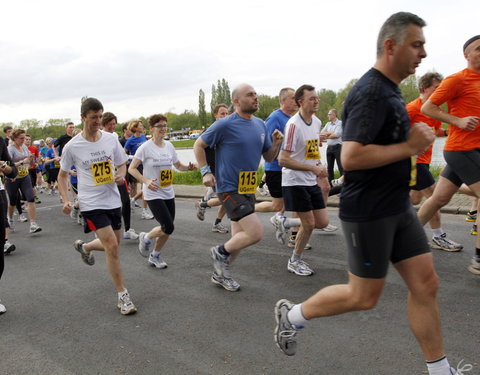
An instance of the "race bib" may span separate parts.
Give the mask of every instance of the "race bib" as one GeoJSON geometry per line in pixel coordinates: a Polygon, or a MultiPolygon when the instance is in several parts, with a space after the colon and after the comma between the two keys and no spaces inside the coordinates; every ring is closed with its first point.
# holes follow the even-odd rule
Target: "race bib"
{"type": "Polygon", "coordinates": [[[171,169],[167,169],[165,170],[161,170],[160,173],[160,188],[165,188],[171,186],[173,182],[173,170],[171,169]]]}
{"type": "Polygon", "coordinates": [[[319,139],[318,138],[316,139],[312,139],[306,140],[306,148],[305,159],[320,159],[319,143],[319,139]]]}
{"type": "Polygon", "coordinates": [[[410,179],[409,186],[411,187],[416,185],[417,181],[417,173],[416,160],[416,156],[411,156],[411,166],[410,179]]]}
{"type": "Polygon", "coordinates": [[[20,177],[25,177],[29,172],[29,167],[25,165],[21,165],[17,167],[17,177],[22,178],[20,177]]]}
{"type": "Polygon", "coordinates": [[[257,186],[257,171],[241,171],[239,174],[238,193],[241,194],[255,194],[255,193],[257,186]]]}
{"type": "Polygon", "coordinates": [[[93,163],[90,165],[95,185],[100,185],[109,183],[114,182],[113,171],[109,160],[93,163]]]}

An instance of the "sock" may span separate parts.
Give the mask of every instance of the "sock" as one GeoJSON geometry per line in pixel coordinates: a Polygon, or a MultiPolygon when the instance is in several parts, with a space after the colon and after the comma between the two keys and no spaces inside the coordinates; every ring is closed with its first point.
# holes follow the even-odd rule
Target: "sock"
{"type": "Polygon", "coordinates": [[[432,229],[433,233],[433,234],[435,237],[439,237],[441,236],[445,233],[441,227],[437,229],[432,229]]]}
{"type": "Polygon", "coordinates": [[[303,315],[302,311],[301,304],[298,304],[293,306],[291,310],[288,312],[287,317],[291,324],[295,326],[295,328],[300,329],[304,328],[304,326],[308,321],[303,315]]]}
{"type": "Polygon", "coordinates": [[[124,291],[118,292],[118,298],[121,298],[124,294],[128,294],[128,293],[127,289],[122,290],[124,291]]]}
{"type": "Polygon", "coordinates": [[[31,221],[30,224],[30,226],[38,224],[35,222],[37,221],[31,221]]]}
{"type": "Polygon", "coordinates": [[[208,207],[208,202],[204,201],[201,201],[199,205],[200,205],[201,208],[208,208],[209,206],[208,207]]]}
{"type": "Polygon", "coordinates": [[[222,219],[217,218],[215,221],[215,224],[213,225],[216,225],[220,223],[221,223],[222,219]]]}
{"type": "Polygon", "coordinates": [[[158,257],[160,254],[160,252],[158,251],[152,251],[151,255],[154,257],[158,257]]]}
{"type": "Polygon", "coordinates": [[[301,254],[294,253],[296,252],[294,251],[293,251],[291,259],[292,262],[297,261],[301,259],[301,254]]]}
{"type": "Polygon", "coordinates": [[[451,374],[450,370],[450,366],[446,357],[446,356],[434,361],[428,361],[426,362],[429,374],[430,375],[449,375],[451,374]]]}
{"type": "Polygon", "coordinates": [[[231,254],[227,252],[223,244],[219,246],[218,251],[219,253],[225,257],[227,257],[231,254]]]}
{"type": "Polygon", "coordinates": [[[148,233],[146,233],[144,237],[144,241],[148,244],[151,243],[151,239],[148,237],[148,233]]]}
{"type": "Polygon", "coordinates": [[[298,227],[301,225],[301,222],[299,218],[286,218],[284,222],[284,226],[287,228],[298,227]]]}

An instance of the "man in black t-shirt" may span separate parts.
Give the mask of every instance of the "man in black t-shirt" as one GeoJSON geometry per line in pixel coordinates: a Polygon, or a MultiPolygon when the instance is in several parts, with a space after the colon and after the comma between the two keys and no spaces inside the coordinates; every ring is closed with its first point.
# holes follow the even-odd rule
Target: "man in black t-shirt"
{"type": "Polygon", "coordinates": [[[423,352],[430,374],[448,375],[452,374],[443,348],[436,296],[438,281],[426,235],[409,200],[409,185],[415,184],[415,160],[410,157],[422,152],[434,141],[434,135],[428,125],[421,123],[409,130],[409,119],[398,86],[401,81],[413,73],[426,55],[422,28],[426,24],[421,18],[410,13],[400,12],[391,16],[381,28],[377,43],[377,59],[374,67],[365,74],[351,90],[346,100],[343,116],[344,126],[341,159],[345,172],[345,179],[340,206],[340,216],[348,248],[349,280],[347,285],[335,285],[322,289],[303,303],[296,305],[286,300],[279,300],[275,307],[276,328],[275,337],[278,346],[286,355],[294,355],[296,350],[296,334],[310,319],[374,308],[382,292],[389,264],[393,263],[409,289],[408,307],[410,324],[423,352]]]}
{"type": "Polygon", "coordinates": [[[65,127],[66,132],[67,133],[57,138],[54,143],[54,149],[56,153],[60,156],[62,155],[62,151],[65,145],[73,138],[73,134],[75,127],[74,123],[72,122],[68,122],[65,127]]]}

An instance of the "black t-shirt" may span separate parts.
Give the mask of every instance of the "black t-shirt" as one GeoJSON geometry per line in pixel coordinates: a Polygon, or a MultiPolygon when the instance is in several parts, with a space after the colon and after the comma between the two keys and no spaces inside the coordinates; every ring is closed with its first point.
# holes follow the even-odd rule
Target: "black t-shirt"
{"type": "Polygon", "coordinates": [[[63,134],[63,135],[56,139],[56,140],[54,143],[54,148],[59,147],[58,150],[58,155],[61,157],[64,146],[74,137],[72,137],[67,134],[63,134]]]}
{"type": "MultiPolygon", "coordinates": [[[[215,160],[215,148],[210,148],[208,145],[205,149],[206,159],[207,164],[210,168],[213,174],[215,175],[215,171],[216,165],[215,160]]],[[[201,133],[203,134],[206,130],[205,130],[201,133]]]]}
{"type": "Polygon", "coordinates": [[[119,138],[119,141],[123,148],[125,145],[127,140],[126,138],[122,136],[122,137],[119,138]]]}
{"type": "MultiPolygon", "coordinates": [[[[373,67],[357,82],[350,92],[345,103],[343,115],[343,141],[352,141],[368,144],[386,145],[400,143],[406,141],[410,124],[407,112],[398,86],[373,67]]],[[[339,215],[342,220],[352,222],[370,221],[398,214],[406,211],[410,207],[409,190],[411,163],[410,158],[377,168],[364,170],[346,171],[344,185],[341,194],[339,215]]]]}

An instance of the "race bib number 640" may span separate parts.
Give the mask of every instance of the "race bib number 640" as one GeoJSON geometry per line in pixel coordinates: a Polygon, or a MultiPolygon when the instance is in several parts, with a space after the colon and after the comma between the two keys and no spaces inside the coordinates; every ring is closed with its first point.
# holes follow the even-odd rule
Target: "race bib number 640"
{"type": "Polygon", "coordinates": [[[95,185],[100,185],[109,183],[114,182],[113,171],[109,160],[93,163],[91,165],[91,169],[95,185]]]}

